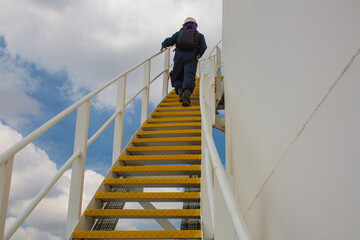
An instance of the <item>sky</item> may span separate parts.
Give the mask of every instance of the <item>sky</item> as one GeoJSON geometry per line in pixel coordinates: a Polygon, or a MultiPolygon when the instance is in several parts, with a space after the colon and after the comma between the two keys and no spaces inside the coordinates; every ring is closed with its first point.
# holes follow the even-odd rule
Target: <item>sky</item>
{"type": "MultiPolygon", "coordinates": [[[[101,1],[89,0],[65,1],[47,0],[1,0],[0,5],[0,153],[4,151],[83,96],[101,86],[119,74],[157,53],[163,40],[179,30],[185,18],[189,16],[196,18],[199,26],[198,30],[205,35],[208,47],[204,55],[221,39],[222,0],[157,0],[153,1],[141,0],[109,0],[101,1]]],[[[15,157],[7,223],[11,223],[19,214],[46,182],[72,154],[76,113],[74,112],[61,121],[33,143],[29,145],[15,157]]],[[[63,239],[64,233],[71,170],[68,170],[19,230],[15,234],[12,239],[63,239]]],[[[83,205],[86,206],[111,165],[113,125],[108,129],[88,148],[85,178],[84,199],[83,205]]],[[[115,89],[111,88],[91,101],[89,137],[113,114],[115,102],[115,89]]],[[[137,98],[125,111],[125,122],[124,145],[128,142],[139,126],[140,118],[141,98],[137,98]]],[[[143,73],[141,67],[138,72],[129,75],[127,83],[127,100],[141,88],[143,73]]],[[[160,101],[161,92],[160,79],[151,87],[150,110],[160,101]]],[[[163,65],[163,54],[152,62],[152,77],[163,65]]],[[[147,224],[154,224],[141,222],[134,223],[124,222],[119,228],[138,229],[147,224]]]]}

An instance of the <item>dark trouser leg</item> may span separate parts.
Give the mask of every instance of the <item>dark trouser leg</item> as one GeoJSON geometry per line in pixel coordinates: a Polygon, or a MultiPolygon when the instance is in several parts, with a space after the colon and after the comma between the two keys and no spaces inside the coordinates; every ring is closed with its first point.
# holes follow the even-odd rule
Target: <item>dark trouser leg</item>
{"type": "Polygon", "coordinates": [[[174,60],[174,65],[173,70],[171,76],[171,81],[172,87],[174,87],[177,94],[179,94],[179,89],[181,89],[183,85],[184,73],[183,61],[177,60],[175,62],[174,60]]]}
{"type": "Polygon", "coordinates": [[[184,66],[184,75],[183,90],[183,94],[182,105],[185,106],[190,106],[191,104],[190,97],[191,99],[191,94],[193,91],[195,87],[195,77],[197,65],[197,61],[193,61],[186,63],[184,66]]]}
{"type": "Polygon", "coordinates": [[[194,61],[189,62],[184,65],[184,78],[182,86],[184,90],[188,88],[191,92],[192,93],[195,87],[195,78],[197,66],[197,61],[194,60],[194,61]]]}

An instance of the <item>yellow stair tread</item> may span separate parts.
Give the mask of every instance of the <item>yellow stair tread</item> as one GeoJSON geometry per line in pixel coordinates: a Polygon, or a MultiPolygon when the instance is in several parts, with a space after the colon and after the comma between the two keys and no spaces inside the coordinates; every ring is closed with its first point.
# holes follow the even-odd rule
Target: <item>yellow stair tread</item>
{"type": "MultiPolygon", "coordinates": [[[[170,93],[170,94],[167,95],[167,97],[177,97],[180,95],[170,93]]],[[[198,98],[199,94],[200,93],[192,93],[191,96],[197,96],[198,98]]]]}
{"type": "MultiPolygon", "coordinates": [[[[163,102],[158,105],[162,106],[177,105],[182,105],[182,103],[177,101],[178,102],[163,102]]],[[[196,104],[200,104],[200,102],[198,101],[191,101],[191,104],[196,105],[196,104]]]]}
{"type": "Polygon", "coordinates": [[[104,181],[105,184],[200,184],[201,182],[201,178],[105,178],[104,181]]]}
{"type": "Polygon", "coordinates": [[[130,171],[142,172],[157,171],[155,172],[166,171],[201,171],[201,165],[174,165],[176,166],[170,165],[166,165],[168,166],[116,166],[112,167],[112,170],[115,172],[132,172],[130,171]]]}
{"type": "Polygon", "coordinates": [[[200,106],[190,106],[186,107],[180,106],[182,107],[156,107],[155,111],[156,110],[158,111],[173,110],[200,110],[200,106]]]}
{"type": "Polygon", "coordinates": [[[131,200],[136,201],[139,199],[146,199],[150,200],[153,199],[157,199],[166,200],[170,202],[172,200],[191,199],[200,200],[200,192],[96,192],[95,195],[96,198],[105,200],[108,199],[121,199],[130,201],[131,200]]]}
{"type": "Polygon", "coordinates": [[[117,216],[142,217],[140,216],[157,217],[165,216],[170,217],[178,217],[182,216],[193,217],[200,217],[200,209],[87,209],[85,214],[88,216],[98,217],[103,216],[110,216],[112,217],[117,216]]]}
{"type": "MultiPolygon", "coordinates": [[[[179,97],[177,97],[179,96],[174,94],[167,97],[168,98],[163,99],[163,102],[178,102],[179,97]]],[[[199,101],[199,97],[198,96],[195,96],[190,98],[192,101],[199,101]]]]}
{"type": "Polygon", "coordinates": [[[175,115],[201,115],[201,112],[199,111],[178,111],[174,112],[168,111],[170,112],[154,112],[150,115],[154,116],[175,115]]]}
{"type": "Polygon", "coordinates": [[[147,122],[164,122],[177,121],[181,122],[182,121],[201,121],[201,117],[181,117],[177,118],[151,118],[147,119],[147,122]]]}
{"type": "Polygon", "coordinates": [[[181,160],[196,159],[201,160],[201,154],[183,154],[179,155],[129,155],[119,156],[119,160],[122,161],[141,160],[181,160]]]}
{"type": "Polygon", "coordinates": [[[201,133],[201,129],[188,129],[184,130],[169,130],[151,131],[139,131],[135,134],[140,135],[150,135],[167,134],[174,134],[191,133],[201,133]]]}
{"type": "Polygon", "coordinates": [[[82,239],[86,238],[93,239],[107,239],[105,238],[112,239],[201,239],[201,230],[156,230],[152,231],[136,230],[130,231],[74,231],[72,237],[75,239],[82,239]]]}
{"type": "Polygon", "coordinates": [[[136,147],[126,147],[126,151],[132,152],[137,151],[180,151],[185,150],[191,151],[191,150],[195,151],[197,150],[201,150],[201,145],[192,145],[190,146],[154,146],[136,147]]]}
{"type": "Polygon", "coordinates": [[[166,137],[164,138],[138,138],[132,139],[132,142],[135,143],[140,143],[157,142],[186,142],[197,141],[201,141],[201,137],[166,137]]]}
{"type": "Polygon", "coordinates": [[[189,123],[163,123],[153,124],[155,123],[151,124],[143,124],[142,126],[143,128],[160,127],[176,127],[193,126],[201,126],[201,122],[191,122],[189,123]]]}

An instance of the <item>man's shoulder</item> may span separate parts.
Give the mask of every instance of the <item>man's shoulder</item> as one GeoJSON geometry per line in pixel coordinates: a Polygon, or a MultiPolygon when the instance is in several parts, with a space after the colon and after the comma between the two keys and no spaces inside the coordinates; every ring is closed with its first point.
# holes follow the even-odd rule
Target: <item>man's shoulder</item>
{"type": "Polygon", "coordinates": [[[197,31],[199,36],[204,37],[204,36],[201,32],[197,31]]]}
{"type": "Polygon", "coordinates": [[[198,36],[199,40],[204,39],[205,41],[205,38],[203,34],[198,31],[198,36]]]}

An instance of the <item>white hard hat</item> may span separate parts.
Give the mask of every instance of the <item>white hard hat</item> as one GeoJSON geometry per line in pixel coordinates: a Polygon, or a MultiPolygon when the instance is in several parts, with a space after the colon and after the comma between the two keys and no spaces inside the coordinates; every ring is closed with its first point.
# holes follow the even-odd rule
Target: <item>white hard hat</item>
{"type": "Polygon", "coordinates": [[[184,22],[184,24],[188,23],[189,22],[194,22],[197,26],[197,23],[195,19],[191,17],[187,17],[184,22]]]}

